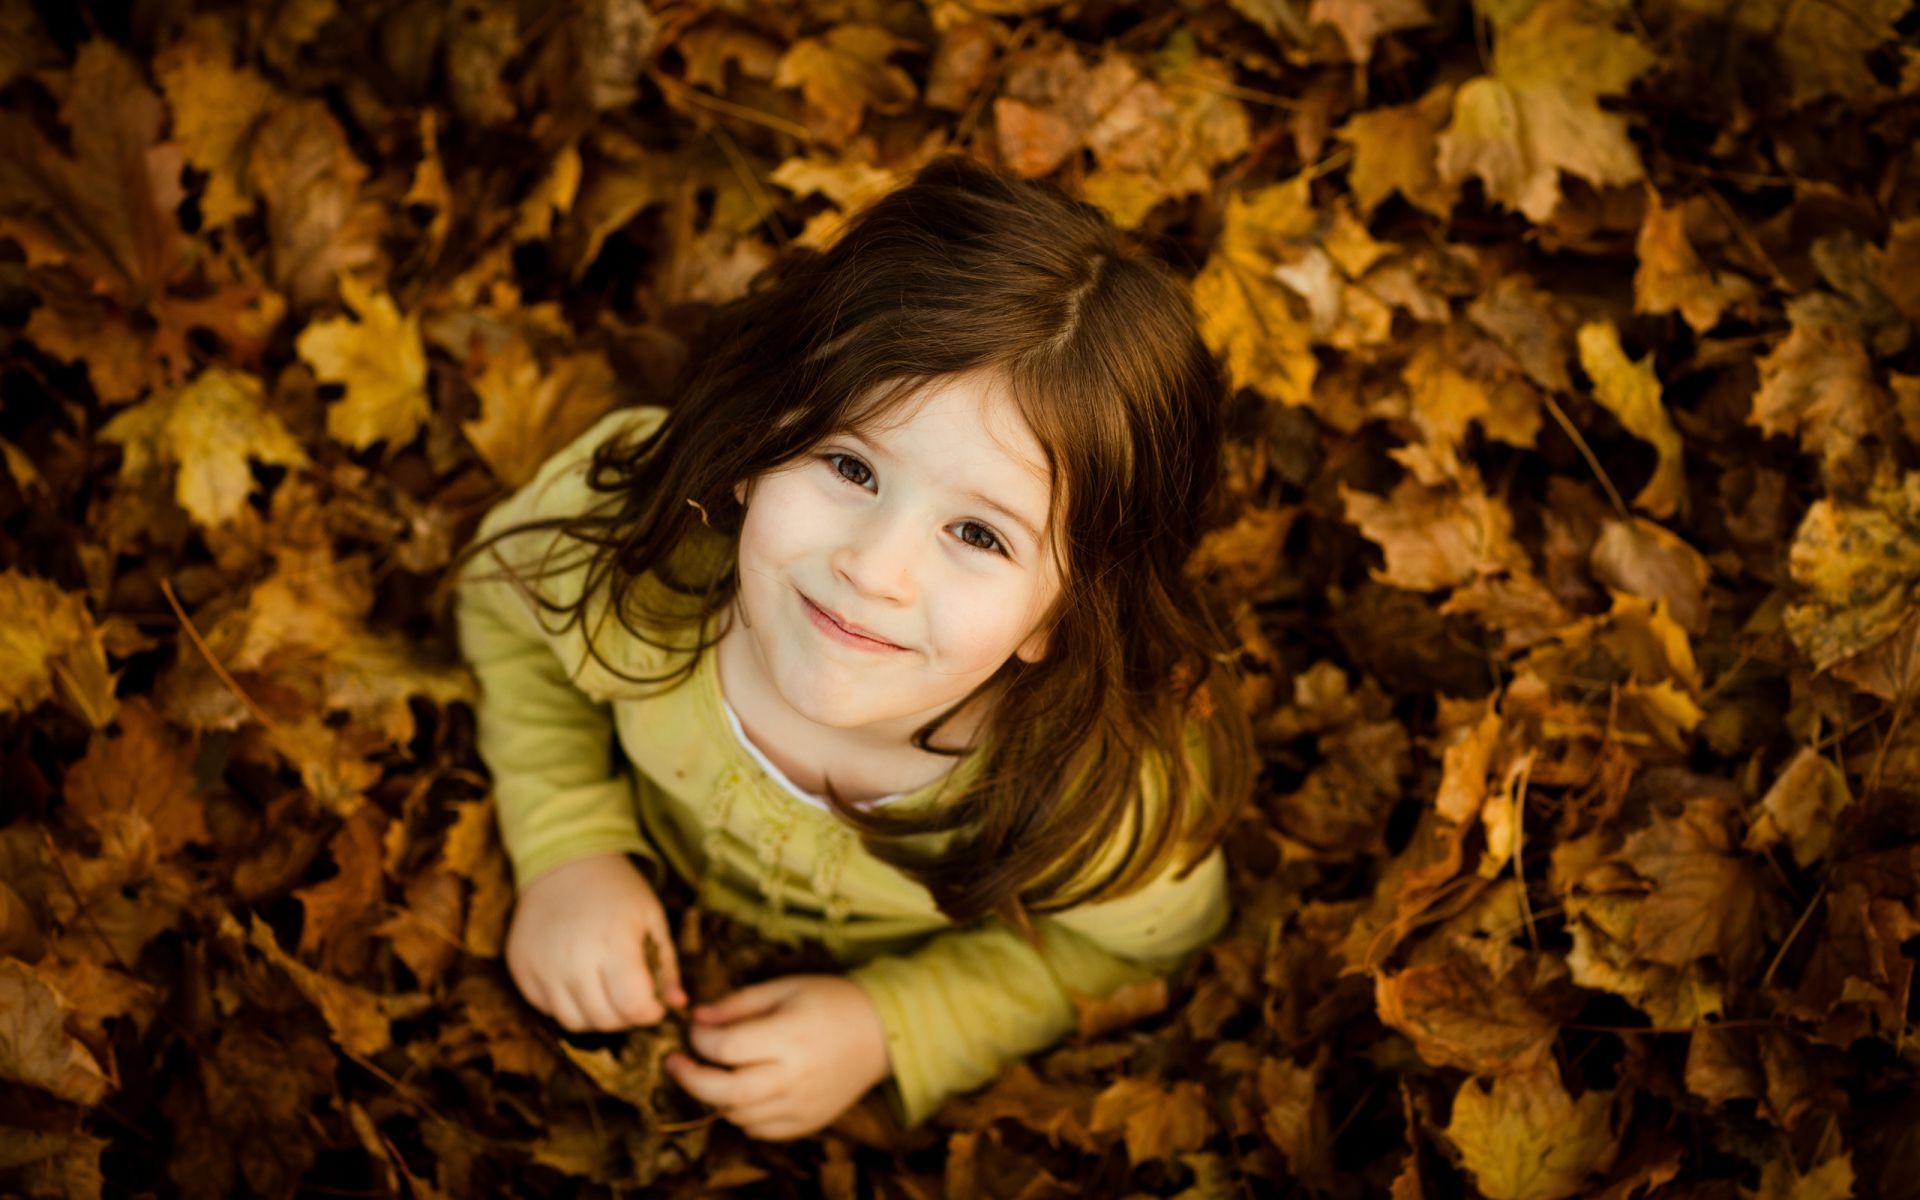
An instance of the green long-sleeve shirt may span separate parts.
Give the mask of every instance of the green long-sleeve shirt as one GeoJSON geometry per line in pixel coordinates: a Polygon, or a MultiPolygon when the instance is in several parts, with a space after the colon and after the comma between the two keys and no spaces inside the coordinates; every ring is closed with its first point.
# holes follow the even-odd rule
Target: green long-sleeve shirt
{"type": "MultiPolygon", "coordinates": [[[[1036,919],[1044,952],[996,918],[958,928],[940,912],[926,888],[868,852],[844,822],[776,781],[732,731],[710,649],[685,683],[665,691],[622,681],[589,655],[582,629],[591,629],[600,657],[629,675],[659,675],[673,653],[635,639],[609,611],[602,580],[582,622],[556,633],[563,618],[537,607],[522,588],[566,604],[585,587],[585,555],[577,544],[553,551],[570,568],[536,579],[541,555],[556,545],[553,529],[505,538],[463,570],[454,605],[460,648],[479,683],[477,746],[492,774],[499,829],[519,887],[569,860],[605,853],[630,853],[680,874],[698,889],[702,903],[791,945],[810,937],[827,946],[872,999],[886,1034],[892,1071],[888,1093],[904,1126],[917,1126],[948,1096],[987,1083],[1008,1063],[1053,1044],[1077,1025],[1072,993],[1095,996],[1170,971],[1224,928],[1228,915],[1224,862],[1218,849],[1178,881],[1171,870],[1130,895],[1036,919]],[[526,582],[490,579],[503,560],[521,568],[526,582]],[[631,770],[612,755],[615,739],[631,770]]],[[[535,478],[484,516],[478,537],[531,518],[576,514],[608,498],[587,490],[584,469],[594,446],[623,429],[650,433],[666,415],[656,407],[612,412],[546,462],[535,478]]],[[[908,807],[939,804],[980,765],[978,753],[962,758],[947,778],[887,802],[908,807]]],[[[1150,802],[1164,791],[1162,774],[1150,767],[1141,780],[1150,802]]]]}

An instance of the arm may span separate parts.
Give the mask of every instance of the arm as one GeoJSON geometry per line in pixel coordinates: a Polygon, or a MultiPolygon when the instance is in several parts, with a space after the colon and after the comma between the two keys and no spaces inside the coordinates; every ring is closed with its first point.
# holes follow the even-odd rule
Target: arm
{"type": "Polygon", "coordinates": [[[1037,952],[1018,932],[997,919],[937,936],[909,954],[876,958],[846,972],[868,993],[886,1033],[896,1110],[906,1128],[918,1125],[950,1095],[988,1083],[1005,1064],[1050,1046],[1077,1026],[1072,992],[1101,997],[1121,986],[1172,972],[1190,953],[1222,932],[1229,918],[1224,857],[1216,848],[1185,880],[1173,881],[1170,871],[1141,890],[1113,901],[1073,909],[1034,921],[1046,949],[1037,952]]]}
{"type": "MultiPolygon", "coordinates": [[[[631,775],[614,767],[612,709],[581,689],[567,664],[581,658],[578,629],[556,638],[541,623],[559,621],[520,591],[534,586],[560,603],[575,598],[583,571],[570,571],[540,580],[530,580],[553,530],[528,535],[507,537],[473,559],[461,572],[453,603],[460,652],[478,681],[477,748],[492,774],[501,837],[520,891],[552,867],[609,851],[637,854],[664,871],[659,855],[642,837],[633,803],[631,775]],[[500,577],[502,558],[529,574],[530,583],[500,577]]],[[[491,510],[481,522],[476,538],[533,518],[581,511],[592,499],[584,483],[584,468],[594,446],[621,425],[658,420],[659,410],[620,410],[608,415],[544,463],[531,482],[491,510]]]]}

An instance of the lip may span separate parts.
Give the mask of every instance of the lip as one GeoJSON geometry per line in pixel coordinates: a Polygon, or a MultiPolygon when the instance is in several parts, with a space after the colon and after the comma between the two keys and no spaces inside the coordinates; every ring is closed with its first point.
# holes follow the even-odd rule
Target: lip
{"type": "Polygon", "coordinates": [[[801,598],[812,623],[829,637],[843,644],[862,649],[885,652],[901,651],[905,648],[884,640],[859,627],[843,620],[837,614],[822,608],[801,592],[801,598]]]}

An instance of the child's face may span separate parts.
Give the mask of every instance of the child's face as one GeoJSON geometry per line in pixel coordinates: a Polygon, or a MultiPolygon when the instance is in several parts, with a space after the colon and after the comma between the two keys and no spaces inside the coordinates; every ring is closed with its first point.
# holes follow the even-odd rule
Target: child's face
{"type": "Polygon", "coordinates": [[[1039,623],[1059,593],[1060,582],[1047,532],[1051,527],[1049,472],[1041,448],[1013,405],[987,376],[971,375],[937,379],[868,437],[836,435],[796,460],[740,489],[747,508],[738,548],[739,595],[756,666],[792,711],[818,724],[844,729],[907,721],[908,730],[964,697],[1015,655],[1034,662],[1046,652],[1039,623]],[[838,631],[833,618],[885,643],[838,631]]]}

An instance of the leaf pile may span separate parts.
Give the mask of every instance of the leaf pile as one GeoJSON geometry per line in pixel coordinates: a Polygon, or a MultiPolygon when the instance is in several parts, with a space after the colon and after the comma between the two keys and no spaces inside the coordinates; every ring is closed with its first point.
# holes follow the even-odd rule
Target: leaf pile
{"type": "MultiPolygon", "coordinates": [[[[769,1190],[914,1197],[1256,1194],[1813,1200],[1920,1195],[1920,1054],[1913,983],[1920,919],[1920,17],[1902,0],[1263,0],[1130,6],[1099,0],[688,0],[139,3],[91,9],[0,0],[0,647],[0,1179],[21,1195],[517,1194],[769,1190]],[[1232,609],[1267,770],[1231,841],[1236,924],[1169,984],[1083,1002],[1081,1033],[903,1135],[872,1096],[819,1138],[760,1146],[697,1111],[658,1071],[677,1028],[566,1037],[518,999],[498,955],[512,897],[472,739],[471,690],[432,590],[481,511],[612,406],[660,400],[703,316],[791,246],[823,243],[849,211],[952,148],[1058,184],[1161,240],[1237,383],[1229,498],[1193,567],[1232,609]]],[[[697,997],[809,962],[746,937],[670,894],[697,997]]]]}

